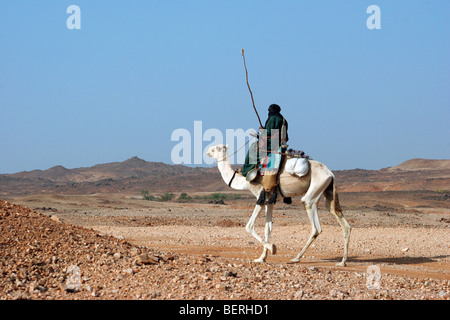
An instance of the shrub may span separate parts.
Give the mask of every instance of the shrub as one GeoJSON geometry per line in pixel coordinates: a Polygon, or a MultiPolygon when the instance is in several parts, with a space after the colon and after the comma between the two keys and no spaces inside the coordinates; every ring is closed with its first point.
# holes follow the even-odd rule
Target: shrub
{"type": "Polygon", "coordinates": [[[169,201],[173,199],[174,198],[174,194],[170,193],[166,193],[166,194],[160,197],[160,201],[169,201]]]}
{"type": "Polygon", "coordinates": [[[153,196],[149,194],[150,193],[146,190],[142,190],[141,193],[143,200],[148,200],[152,201],[156,200],[156,197],[153,196]]]}
{"type": "Polygon", "coordinates": [[[149,194],[150,193],[146,190],[142,190],[141,193],[143,200],[156,201],[169,201],[173,199],[174,195],[170,193],[166,193],[165,195],[161,197],[157,197],[149,194]]]}
{"type": "Polygon", "coordinates": [[[201,196],[195,196],[194,199],[201,200],[220,200],[229,199],[227,200],[234,199],[241,199],[242,197],[242,195],[237,193],[232,194],[216,193],[212,193],[212,194],[201,196]]]}
{"type": "Polygon", "coordinates": [[[189,194],[182,192],[184,193],[181,193],[179,197],[176,199],[179,201],[185,201],[192,200],[192,197],[188,195],[189,194]]]}

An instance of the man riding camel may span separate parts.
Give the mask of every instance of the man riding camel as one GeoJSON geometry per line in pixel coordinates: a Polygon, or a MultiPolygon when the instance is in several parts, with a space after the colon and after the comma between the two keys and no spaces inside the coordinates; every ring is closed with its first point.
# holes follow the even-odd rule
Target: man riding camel
{"type": "MultiPolygon", "coordinates": [[[[271,167],[277,172],[279,168],[277,167],[273,167],[274,157],[286,151],[288,138],[287,130],[288,128],[288,123],[281,114],[281,109],[279,105],[275,104],[271,104],[268,109],[268,118],[264,126],[260,128],[258,136],[259,141],[252,144],[249,149],[241,172],[249,181],[253,180],[256,176],[262,162],[266,166],[270,163],[271,167]],[[247,176],[252,170],[252,172],[247,178],[247,176]]],[[[267,192],[274,192],[277,185],[276,182],[277,175],[268,174],[263,179],[263,185],[267,192]]],[[[276,201],[276,191],[273,199],[273,201],[276,201]]],[[[280,165],[279,161],[277,165],[280,165]]]]}
{"type": "MultiPolygon", "coordinates": [[[[281,114],[281,109],[279,105],[275,104],[270,104],[268,111],[268,118],[266,121],[265,126],[260,128],[258,138],[261,139],[267,138],[264,150],[266,153],[271,151],[278,152],[278,147],[275,151],[276,146],[282,146],[282,150],[286,148],[286,143],[288,140],[287,128],[288,130],[288,123],[281,114]],[[266,136],[261,134],[265,128],[266,132],[266,136]],[[276,139],[273,144],[271,140],[276,139]],[[272,150],[272,143],[274,148],[272,150]],[[285,130],[285,133],[281,132],[285,130]]],[[[261,159],[260,156],[263,152],[258,152],[258,145],[264,144],[264,142],[255,142],[250,147],[245,160],[242,170],[242,174],[244,177],[259,164],[261,159]]]]}

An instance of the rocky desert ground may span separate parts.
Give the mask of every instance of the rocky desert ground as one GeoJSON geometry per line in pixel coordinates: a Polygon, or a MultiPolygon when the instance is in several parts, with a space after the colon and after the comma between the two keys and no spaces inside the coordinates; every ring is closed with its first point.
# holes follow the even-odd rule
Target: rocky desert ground
{"type": "MultiPolygon", "coordinates": [[[[289,260],[296,255],[306,241],[310,230],[306,215],[300,204],[287,205],[279,203],[274,218],[273,240],[278,249],[277,255],[269,255],[266,265],[252,262],[261,253],[261,246],[246,232],[244,227],[251,212],[253,199],[227,201],[223,204],[159,202],[115,195],[65,196],[46,196],[21,197],[14,201],[34,210],[2,201],[1,224],[2,228],[1,297],[7,299],[276,299],[448,299],[450,279],[449,266],[449,232],[450,214],[447,208],[416,208],[409,210],[397,210],[390,208],[347,210],[346,215],[353,228],[348,265],[344,268],[335,266],[342,254],[342,234],[333,217],[323,209],[319,212],[324,230],[299,264],[290,264],[289,260]],[[379,288],[368,289],[369,266],[378,266],[380,273],[379,288]],[[70,289],[71,265],[79,269],[79,289],[70,289]]],[[[257,231],[263,234],[263,218],[260,218],[257,231]]]]}
{"type": "MultiPolygon", "coordinates": [[[[450,296],[449,232],[450,218],[449,195],[447,190],[354,191],[356,183],[352,181],[342,187],[340,198],[344,213],[352,228],[347,267],[337,267],[336,263],[342,258],[343,238],[338,224],[321,202],[319,213],[323,231],[298,264],[289,263],[305,244],[311,228],[305,211],[298,198],[290,205],[277,202],[274,212],[272,240],[277,246],[277,254],[268,256],[267,263],[261,264],[252,261],[260,255],[262,249],[259,243],[244,230],[255,200],[245,193],[237,197],[234,192],[226,191],[224,201],[210,200],[207,192],[188,192],[194,199],[177,200],[179,193],[170,201],[145,201],[139,192],[72,194],[51,192],[3,195],[0,201],[0,249],[0,299],[75,300],[95,299],[158,300],[356,300],[448,300],[450,296]]],[[[258,220],[257,233],[264,235],[264,219],[262,215],[258,220]]],[[[445,187],[447,177],[439,184],[445,187]]]]}

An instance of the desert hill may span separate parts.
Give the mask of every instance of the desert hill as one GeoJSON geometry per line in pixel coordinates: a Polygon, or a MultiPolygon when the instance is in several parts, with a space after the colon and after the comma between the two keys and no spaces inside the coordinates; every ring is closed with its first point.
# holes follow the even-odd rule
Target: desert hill
{"type": "Polygon", "coordinates": [[[57,182],[86,182],[110,179],[117,180],[129,178],[145,178],[163,172],[184,173],[188,172],[190,168],[181,166],[165,164],[161,162],[148,162],[137,157],[133,157],[122,162],[115,162],[103,164],[98,164],[91,167],[85,167],[72,169],[68,169],[59,165],[46,170],[41,170],[25,171],[9,175],[11,178],[32,179],[30,180],[42,179],[57,182]]]}
{"type": "Polygon", "coordinates": [[[426,171],[433,170],[450,170],[450,160],[445,159],[443,160],[421,159],[411,159],[400,164],[394,167],[386,168],[385,170],[390,172],[401,171],[415,171],[428,170],[426,171]]]}
{"type": "Polygon", "coordinates": [[[450,160],[412,159],[393,167],[384,168],[380,170],[369,170],[359,169],[339,171],[334,171],[340,187],[340,191],[349,192],[359,192],[396,191],[418,191],[422,190],[439,191],[448,191],[450,188],[450,160]]]}
{"type": "MultiPolygon", "coordinates": [[[[124,161],[95,165],[91,167],[68,169],[62,166],[56,166],[46,170],[25,171],[13,174],[0,174],[0,196],[15,196],[46,193],[57,194],[79,194],[112,193],[135,194],[144,189],[154,193],[177,192],[197,192],[206,191],[215,192],[232,190],[223,182],[217,167],[189,167],[181,165],[171,165],[159,162],[149,162],[137,157],[133,157],[124,161]]],[[[334,171],[340,192],[359,192],[433,190],[450,190],[450,160],[440,160],[412,159],[393,167],[376,170],[369,170],[359,169],[334,171]]]]}
{"type": "Polygon", "coordinates": [[[148,190],[152,192],[174,192],[180,190],[197,190],[201,191],[208,187],[216,190],[224,190],[217,168],[211,168],[189,167],[181,165],[171,165],[160,162],[148,162],[137,157],[133,157],[124,161],[95,165],[91,167],[68,169],[61,166],[56,166],[46,170],[25,171],[13,174],[0,174],[0,195],[20,195],[45,193],[74,194],[113,193],[135,194],[143,190],[148,190]]]}

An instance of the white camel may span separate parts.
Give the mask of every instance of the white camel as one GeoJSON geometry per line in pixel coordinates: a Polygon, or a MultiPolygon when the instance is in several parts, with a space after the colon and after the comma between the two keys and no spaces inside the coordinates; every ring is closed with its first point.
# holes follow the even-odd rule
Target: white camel
{"type": "MultiPolygon", "coordinates": [[[[351,227],[343,216],[339,203],[334,175],[326,166],[317,161],[309,160],[310,164],[310,169],[307,175],[300,178],[285,171],[282,166],[279,179],[282,194],[286,197],[293,197],[303,195],[301,200],[305,207],[312,226],[312,231],[306,244],[300,252],[291,262],[298,262],[308,248],[322,230],[318,217],[317,205],[323,194],[325,197],[326,205],[329,210],[336,218],[342,229],[344,237],[344,255],[342,261],[336,265],[341,266],[346,265],[351,227]]],[[[225,182],[232,188],[238,190],[249,190],[258,198],[264,190],[261,184],[261,176],[249,183],[244,176],[232,169],[227,153],[228,146],[222,145],[216,145],[208,149],[207,155],[215,159],[222,177],[225,182]]],[[[265,241],[255,232],[255,222],[257,217],[262,209],[262,205],[256,204],[255,208],[246,226],[246,230],[261,243],[263,244],[263,251],[260,257],[254,262],[264,262],[267,256],[268,249],[272,254],[276,254],[276,246],[270,242],[270,237],[272,229],[272,216],[273,204],[265,203],[265,241]]]]}

